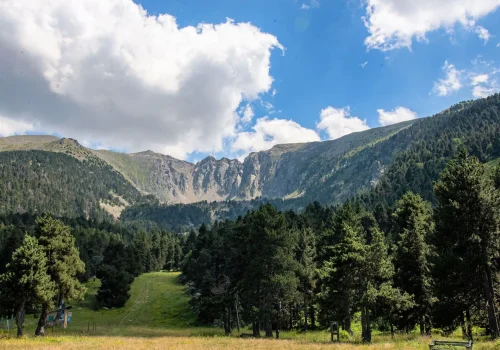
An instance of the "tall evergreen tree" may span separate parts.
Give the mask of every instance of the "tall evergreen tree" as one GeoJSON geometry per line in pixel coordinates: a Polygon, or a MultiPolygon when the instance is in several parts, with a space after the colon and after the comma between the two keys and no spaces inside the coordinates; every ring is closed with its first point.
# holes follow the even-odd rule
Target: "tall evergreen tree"
{"type": "Polygon", "coordinates": [[[14,311],[17,328],[17,337],[23,336],[23,326],[26,309],[39,305],[41,303],[50,303],[55,294],[55,286],[47,272],[47,259],[44,251],[35,238],[26,234],[23,244],[13,253],[11,262],[6,266],[7,272],[0,276],[1,303],[4,309],[9,309],[14,311]]]}
{"type": "Polygon", "coordinates": [[[495,301],[495,290],[494,286],[497,281],[497,272],[493,263],[499,258],[500,239],[498,213],[500,206],[498,191],[494,189],[492,182],[484,177],[484,167],[477,158],[470,156],[464,148],[456,158],[449,162],[435,186],[435,193],[438,200],[438,205],[435,212],[436,220],[436,230],[432,240],[436,250],[435,267],[434,271],[436,288],[440,301],[456,305],[455,309],[448,311],[449,316],[448,323],[453,324],[464,312],[469,313],[472,306],[478,303],[478,298],[482,298],[488,317],[488,326],[492,337],[498,337],[500,332],[495,301]]]}
{"type": "Polygon", "coordinates": [[[308,327],[308,318],[312,300],[314,296],[313,291],[316,284],[317,273],[315,260],[316,258],[315,237],[311,228],[305,228],[299,231],[298,238],[297,254],[296,258],[298,263],[299,289],[302,294],[303,298],[304,326],[304,330],[307,331],[308,327]]]}
{"type": "MultiPolygon", "coordinates": [[[[86,288],[78,281],[77,275],[85,272],[85,265],[80,259],[78,250],[75,246],[75,239],[71,234],[69,227],[47,215],[36,219],[37,225],[35,229],[35,234],[39,243],[44,250],[47,261],[47,273],[50,277],[51,281],[55,283],[56,293],[53,301],[58,309],[62,300],[70,298],[75,299],[83,298],[86,288]]],[[[42,310],[35,333],[35,335],[44,335],[47,316],[53,303],[46,300],[42,305],[42,310]]]]}
{"type": "Polygon", "coordinates": [[[414,297],[415,306],[404,312],[402,325],[408,330],[413,328],[416,324],[420,324],[420,334],[430,333],[431,327],[431,309],[433,301],[429,258],[430,250],[427,241],[434,228],[431,205],[419,196],[409,192],[398,201],[393,216],[393,226],[392,235],[396,244],[394,264],[395,268],[395,286],[414,297]]]}

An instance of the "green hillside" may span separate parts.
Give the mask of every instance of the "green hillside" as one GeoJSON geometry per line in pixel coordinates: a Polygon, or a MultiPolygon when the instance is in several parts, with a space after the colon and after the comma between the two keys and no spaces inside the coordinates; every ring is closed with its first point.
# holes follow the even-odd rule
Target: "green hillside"
{"type": "Polygon", "coordinates": [[[123,208],[125,201],[133,204],[139,197],[138,191],[118,173],[97,157],[84,157],[80,160],[72,155],[56,152],[31,150],[29,151],[14,151],[0,152],[0,214],[7,214],[11,212],[20,212],[38,213],[49,212],[58,217],[76,217],[81,216],[102,217],[109,216],[104,207],[109,210],[123,208]]]}

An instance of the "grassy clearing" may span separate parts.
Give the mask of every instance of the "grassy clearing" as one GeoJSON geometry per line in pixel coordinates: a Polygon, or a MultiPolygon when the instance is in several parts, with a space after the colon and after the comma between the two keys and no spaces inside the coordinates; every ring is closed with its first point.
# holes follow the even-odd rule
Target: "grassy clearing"
{"type": "MultiPolygon", "coordinates": [[[[223,331],[217,328],[210,328],[196,327],[194,317],[188,304],[189,297],[184,291],[184,287],[177,283],[177,273],[165,272],[158,272],[140,275],[131,286],[131,296],[124,307],[118,309],[94,311],[92,308],[95,303],[95,295],[100,285],[99,281],[90,281],[87,285],[88,290],[85,299],[80,302],[69,302],[68,305],[72,305],[73,320],[67,330],[57,327],[47,330],[47,335],[75,335],[120,336],[154,337],[171,335],[180,336],[203,336],[222,335],[223,331]],[[95,321],[97,329],[93,331],[92,326],[95,321]]],[[[32,316],[27,315],[25,323],[25,334],[31,336],[34,332],[37,320],[32,316]]],[[[6,331],[0,331],[0,337],[8,335],[6,331]]],[[[14,336],[14,330],[11,330],[10,336],[14,336]]]]}
{"type": "MultiPolygon", "coordinates": [[[[307,348],[311,350],[322,349],[367,349],[428,349],[431,338],[409,335],[399,335],[393,340],[390,336],[374,333],[374,344],[362,345],[358,336],[346,343],[336,344],[329,343],[329,333],[324,331],[306,332],[281,332],[282,340],[266,339],[242,339],[237,337],[236,333],[231,337],[226,337],[220,328],[197,327],[195,317],[191,312],[188,303],[189,298],[185,293],[184,287],[177,283],[177,273],[158,272],[145,274],[137,278],[132,285],[131,297],[125,306],[119,309],[93,311],[94,297],[100,284],[99,280],[89,282],[87,295],[83,301],[70,303],[73,307],[73,319],[69,328],[65,330],[58,327],[53,330],[49,329],[45,338],[36,338],[32,337],[37,320],[32,316],[27,316],[25,327],[26,338],[14,339],[15,331],[0,331],[0,349],[137,349],[246,349],[257,350],[264,349],[291,350],[307,348]],[[94,321],[97,326],[96,331],[88,328],[94,321]]],[[[491,342],[483,341],[475,344],[474,349],[500,349],[500,342],[491,342]]]]}

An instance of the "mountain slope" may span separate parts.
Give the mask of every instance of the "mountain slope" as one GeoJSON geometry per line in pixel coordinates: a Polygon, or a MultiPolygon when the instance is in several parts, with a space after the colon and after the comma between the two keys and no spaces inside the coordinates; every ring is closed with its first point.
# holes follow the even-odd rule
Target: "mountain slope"
{"type": "MultiPolygon", "coordinates": [[[[462,102],[430,118],[421,119],[392,134],[373,143],[367,143],[359,148],[354,148],[342,155],[338,163],[325,162],[325,166],[333,169],[330,176],[326,176],[312,183],[302,196],[285,200],[275,200],[269,201],[280,209],[300,210],[313,201],[317,201],[323,204],[337,204],[350,199],[357,200],[381,215],[395,203],[405,192],[410,191],[421,194],[427,200],[434,201],[433,184],[447,163],[461,147],[465,147],[482,161],[488,163],[488,168],[498,164],[500,156],[500,95],[496,94],[486,99],[462,102]],[[377,179],[373,174],[380,174],[377,179]]],[[[181,230],[190,225],[196,226],[203,222],[208,223],[218,220],[233,219],[246,210],[254,208],[266,200],[247,202],[201,203],[180,206],[150,205],[133,206],[124,211],[122,218],[126,220],[152,220],[176,230],[181,230]]],[[[318,173],[324,173],[321,162],[317,163],[313,156],[310,166],[314,164],[320,169],[318,173]]]]}
{"type": "Polygon", "coordinates": [[[39,213],[48,212],[61,217],[77,217],[82,216],[98,218],[108,217],[108,212],[117,217],[125,207],[125,203],[134,203],[139,199],[140,195],[138,191],[118,173],[99,158],[91,158],[79,160],[74,156],[58,152],[35,150],[28,151],[16,151],[0,152],[0,214],[6,214],[12,212],[24,212],[39,213]]]}
{"type": "MultiPolygon", "coordinates": [[[[27,150],[40,150],[67,154],[79,160],[92,159],[95,163],[99,160],[110,166],[127,180],[142,194],[152,195],[164,203],[192,203],[201,201],[250,200],[261,197],[266,198],[292,198],[309,197],[310,189],[326,181],[344,188],[338,195],[338,201],[359,190],[359,184],[346,181],[337,175],[342,171],[348,171],[356,164],[359,153],[394,135],[410,126],[412,121],[348,135],[331,141],[296,144],[277,145],[266,151],[252,153],[242,162],[225,158],[218,160],[210,156],[195,164],[176,159],[172,157],[148,151],[130,154],[120,153],[104,150],[90,150],[80,145],[75,139],[60,139],[50,136],[17,136],[0,139],[0,151],[27,150]]],[[[364,174],[367,180],[361,187],[368,187],[377,181],[386,165],[392,162],[393,153],[372,160],[375,165],[368,167],[364,174]]]]}

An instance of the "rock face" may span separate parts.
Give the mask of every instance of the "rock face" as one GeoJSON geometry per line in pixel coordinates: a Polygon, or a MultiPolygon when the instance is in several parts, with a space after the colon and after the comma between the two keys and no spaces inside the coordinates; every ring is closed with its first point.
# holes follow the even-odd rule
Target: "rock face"
{"type": "Polygon", "coordinates": [[[36,149],[57,152],[64,152],[80,160],[93,158],[103,160],[121,174],[142,193],[152,195],[164,203],[190,203],[202,201],[249,200],[259,197],[290,199],[315,194],[326,189],[339,193],[359,190],[356,186],[370,186],[377,182],[386,165],[392,160],[392,156],[387,154],[368,159],[363,158],[363,151],[383,140],[410,126],[412,121],[351,134],[335,140],[309,143],[276,145],[270,150],[252,153],[246,157],[243,163],[234,159],[208,157],[195,164],[150,151],[129,154],[100,150],[91,150],[81,146],[76,140],[42,136],[25,136],[0,139],[0,150],[25,149],[36,149]],[[355,181],[345,181],[347,176],[356,177],[355,166],[359,166],[361,159],[365,167],[362,177],[355,181]]]}
{"type": "MultiPolygon", "coordinates": [[[[343,191],[354,191],[353,184],[345,185],[342,178],[344,172],[355,164],[363,150],[370,147],[380,141],[395,134],[411,125],[411,121],[399,124],[351,134],[336,140],[310,143],[276,145],[270,150],[252,153],[246,157],[242,164],[239,160],[223,158],[218,160],[210,156],[195,164],[179,160],[169,156],[149,151],[131,154],[127,154],[104,151],[94,151],[97,155],[109,163],[144,194],[152,194],[164,203],[190,203],[202,201],[251,200],[259,197],[284,199],[301,197],[315,191],[321,191],[321,187],[328,186],[343,191]]],[[[392,157],[384,159],[370,159],[364,185],[369,186],[376,183],[386,164],[392,157]]]]}

